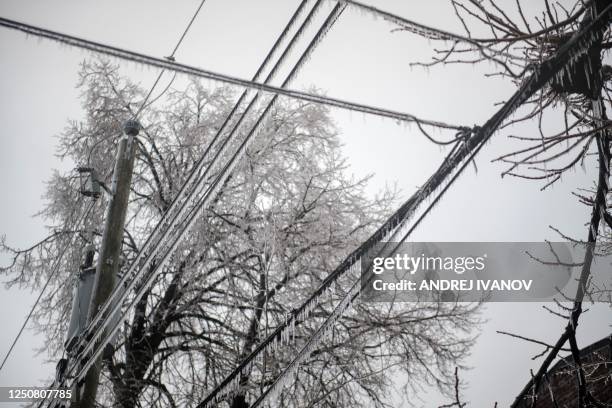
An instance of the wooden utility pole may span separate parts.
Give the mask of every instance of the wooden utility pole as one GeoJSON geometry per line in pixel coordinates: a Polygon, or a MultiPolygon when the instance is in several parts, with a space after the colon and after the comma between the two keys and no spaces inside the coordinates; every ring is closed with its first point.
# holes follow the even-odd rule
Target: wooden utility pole
{"type": "MultiPolygon", "coordinates": [[[[134,139],[138,134],[140,126],[136,120],[128,120],[124,126],[124,134],[119,143],[112,181],[111,190],[112,195],[107,210],[102,242],[98,259],[92,297],[89,308],[88,322],[93,320],[97,314],[99,309],[109,297],[115,286],[115,278],[118,272],[126,214],[136,151],[136,143],[134,139]]],[[[83,384],[78,385],[71,408],[94,408],[96,395],[102,366],[101,356],[92,366],[87,373],[83,384]]]]}

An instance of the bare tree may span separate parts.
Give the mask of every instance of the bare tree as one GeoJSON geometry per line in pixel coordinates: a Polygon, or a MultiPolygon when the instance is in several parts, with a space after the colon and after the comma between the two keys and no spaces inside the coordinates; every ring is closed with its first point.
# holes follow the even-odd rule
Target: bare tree
{"type": "MultiPolygon", "coordinates": [[[[323,107],[306,103],[278,103],[264,128],[209,209],[202,216],[148,292],[140,300],[105,356],[104,376],[99,394],[100,406],[189,406],[200,400],[246,356],[258,342],[285,319],[286,315],[314,290],[342,258],[366,238],[396,202],[396,192],[386,190],[373,200],[363,192],[368,179],[349,178],[335,127],[323,107]]],[[[388,406],[384,396],[394,374],[403,376],[406,387],[432,383],[451,395],[454,391],[453,371],[474,342],[472,330],[478,321],[478,305],[451,303],[420,303],[408,306],[356,303],[352,313],[340,322],[311,355],[300,376],[293,379],[292,388],[278,397],[280,407],[388,406]]],[[[181,185],[230,110],[234,92],[224,87],[209,89],[194,81],[181,91],[170,89],[146,108],[142,120],[145,125],[138,139],[139,148],[123,248],[123,270],[130,264],[143,241],[170,204],[181,185]]],[[[109,180],[116,137],[120,134],[120,122],[134,111],[126,101],[141,101],[145,91],[119,76],[115,66],[103,62],[83,65],[80,78],[85,119],[71,122],[60,138],[60,157],[96,168],[105,180],[109,180]]],[[[85,229],[69,230],[75,207],[82,206],[73,175],[56,173],[49,184],[46,207],[41,214],[50,225],[50,236],[25,251],[3,246],[15,258],[1,273],[11,277],[11,284],[36,287],[48,276],[47,263],[58,256],[58,248],[77,233],[84,236],[79,242],[86,243],[85,229]]],[[[60,351],[71,299],[71,283],[79,265],[79,249],[72,247],[35,316],[36,327],[45,334],[50,355],[60,351]]],[[[293,346],[264,355],[241,379],[237,394],[226,397],[225,405],[243,406],[278,374],[294,353],[293,346]]],[[[315,309],[312,319],[293,331],[295,338],[306,338],[331,311],[340,294],[332,291],[315,309]]],[[[87,223],[94,227],[94,242],[98,243],[104,208],[99,206],[87,223]]],[[[360,276],[349,273],[337,282],[338,289],[347,286],[360,276]]]]}

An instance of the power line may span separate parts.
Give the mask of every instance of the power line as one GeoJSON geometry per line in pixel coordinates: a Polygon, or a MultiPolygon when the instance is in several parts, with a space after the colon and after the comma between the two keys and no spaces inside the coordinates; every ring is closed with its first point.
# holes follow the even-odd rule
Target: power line
{"type": "Polygon", "coordinates": [[[174,57],[178,49],[182,43],[186,35],[187,34],[196,18],[204,4],[206,0],[202,0],[185,29],[169,57],[169,59],[175,58],[174,57]]]}
{"type": "MultiPolygon", "coordinates": [[[[220,396],[227,393],[227,389],[237,384],[236,379],[255,359],[258,355],[269,347],[276,341],[282,341],[287,330],[306,318],[313,306],[338,277],[347,271],[361,259],[377,243],[386,239],[390,234],[398,232],[425,199],[439,189],[444,181],[465,158],[469,157],[407,233],[409,235],[431,210],[474,157],[508,116],[553,78],[567,65],[576,60],[594,40],[593,31],[605,29],[612,5],[609,5],[604,11],[561,47],[556,55],[540,65],[535,71],[500,109],[480,128],[474,129],[474,135],[466,140],[454,155],[448,158],[417,193],[411,197],[364,243],[344,260],[298,308],[293,310],[285,322],[281,324],[267,337],[199,404],[197,408],[205,408],[220,396]]],[[[280,376],[274,383],[278,383],[280,376]]]]}
{"type": "MultiPolygon", "coordinates": [[[[70,239],[69,239],[60,251],[51,268],[51,271],[46,280],[39,294],[24,321],[20,329],[15,337],[0,366],[0,371],[4,367],[13,350],[39,303],[48,286],[59,270],[60,263],[68,249],[74,240],[74,236],[70,239]]],[[[92,202],[88,209],[82,214],[78,218],[70,230],[75,230],[87,216],[94,206],[94,202],[92,202]]],[[[73,212],[79,208],[80,197],[76,204],[77,206],[73,212]]]]}
{"type": "Polygon", "coordinates": [[[390,21],[416,34],[432,40],[448,40],[467,43],[474,45],[479,45],[476,41],[470,38],[432,27],[416,22],[400,16],[377,8],[355,0],[337,0],[360,10],[385,19],[385,20],[390,21]]]}
{"type": "Polygon", "coordinates": [[[410,32],[429,39],[436,40],[440,40],[453,41],[461,43],[467,43],[475,46],[480,49],[485,49],[497,55],[503,55],[513,59],[517,57],[491,48],[482,44],[479,40],[457,34],[422,24],[417,22],[383,10],[356,0],[336,0],[347,4],[355,8],[394,23],[410,32]]]}
{"type": "Polygon", "coordinates": [[[160,68],[196,77],[208,79],[238,86],[305,101],[392,119],[402,122],[415,123],[440,128],[459,131],[465,129],[465,127],[432,120],[423,119],[411,114],[367,105],[300,91],[287,89],[247,80],[224,74],[139,53],[54,31],[0,17],[0,26],[20,31],[31,35],[48,39],[79,48],[144,65],[160,68]]]}
{"type": "Polygon", "coordinates": [[[397,25],[403,29],[417,35],[428,39],[435,40],[452,41],[456,43],[464,43],[472,45],[480,52],[482,56],[502,65],[506,64],[496,57],[503,57],[509,60],[524,60],[524,58],[502,50],[497,50],[488,45],[484,44],[485,41],[468,37],[422,24],[417,22],[383,10],[356,0],[336,0],[347,4],[363,12],[369,13],[376,17],[380,17],[397,25]]]}

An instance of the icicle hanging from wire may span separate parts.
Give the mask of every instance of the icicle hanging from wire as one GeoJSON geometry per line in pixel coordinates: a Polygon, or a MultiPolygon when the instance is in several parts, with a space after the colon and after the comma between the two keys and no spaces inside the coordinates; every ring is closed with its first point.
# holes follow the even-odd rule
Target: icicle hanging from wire
{"type": "Polygon", "coordinates": [[[284,370],[250,407],[253,408],[258,407],[269,399],[274,400],[286,385],[291,378],[297,376],[299,369],[299,365],[307,359],[320,343],[324,339],[328,336],[335,322],[342,316],[343,312],[350,308],[360,292],[360,279],[357,279],[332,312],[313,334],[309,338],[294,358],[284,370]]]}

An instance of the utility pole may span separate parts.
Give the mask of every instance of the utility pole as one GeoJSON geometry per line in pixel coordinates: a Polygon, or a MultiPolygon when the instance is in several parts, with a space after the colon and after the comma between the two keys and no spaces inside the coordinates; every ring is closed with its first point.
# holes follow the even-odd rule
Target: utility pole
{"type": "MultiPolygon", "coordinates": [[[[124,227],[136,152],[135,136],[139,134],[140,124],[134,120],[128,120],[124,126],[124,135],[119,142],[113,175],[111,189],[112,196],[108,205],[101,246],[98,258],[92,296],[88,314],[88,321],[92,321],[100,308],[109,297],[115,286],[115,278],[119,269],[124,227]]],[[[71,404],[71,408],[94,408],[99,379],[102,366],[101,356],[92,366],[87,373],[83,384],[76,384],[75,399],[71,404]]]]}

